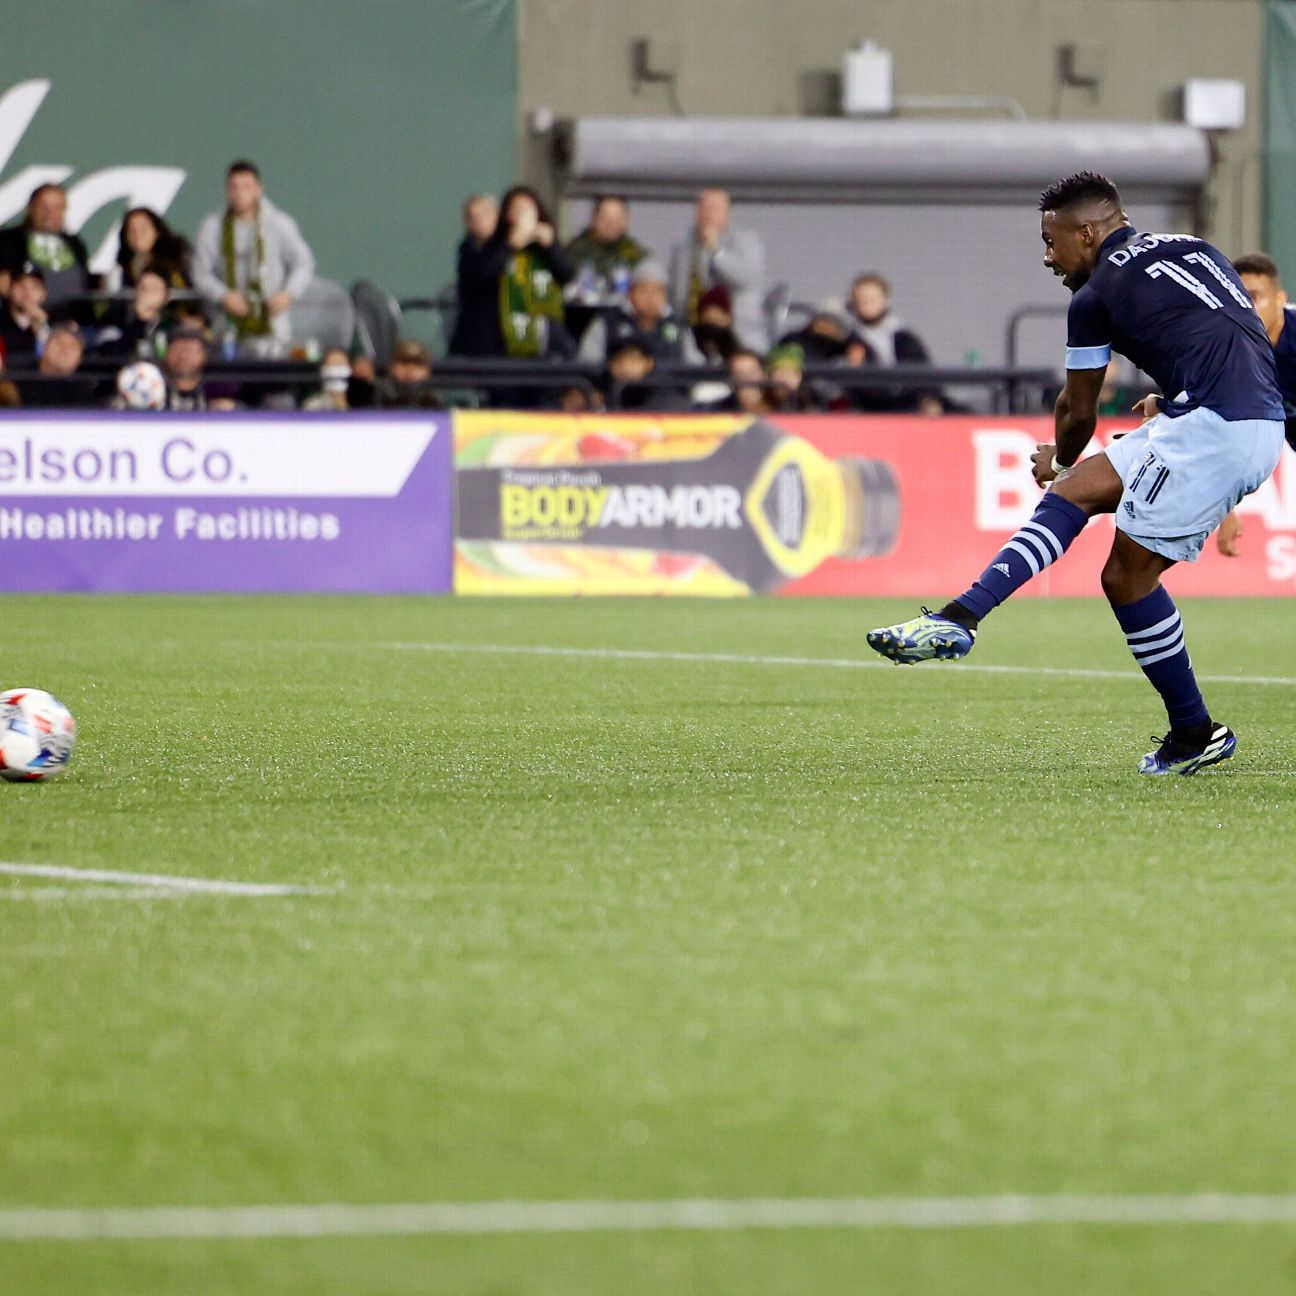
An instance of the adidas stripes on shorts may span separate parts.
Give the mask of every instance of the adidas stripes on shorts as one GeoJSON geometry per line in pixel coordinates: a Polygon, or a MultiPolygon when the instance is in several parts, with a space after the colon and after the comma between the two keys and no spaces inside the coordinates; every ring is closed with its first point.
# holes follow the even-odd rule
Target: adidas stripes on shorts
{"type": "Polygon", "coordinates": [[[1274,472],[1284,445],[1284,423],[1266,420],[1225,421],[1212,411],[1200,407],[1174,418],[1159,414],[1103,451],[1125,484],[1115,518],[1117,527],[1145,548],[1176,561],[1196,561],[1208,537],[1245,496],[1255,491],[1274,472]]]}

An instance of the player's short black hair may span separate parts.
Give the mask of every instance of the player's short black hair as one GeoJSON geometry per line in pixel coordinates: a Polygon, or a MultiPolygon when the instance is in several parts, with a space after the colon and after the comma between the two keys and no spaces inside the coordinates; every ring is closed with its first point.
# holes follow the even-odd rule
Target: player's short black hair
{"type": "Polygon", "coordinates": [[[256,164],[246,158],[242,158],[231,163],[226,171],[227,178],[239,173],[247,173],[252,175],[259,181],[261,177],[259,169],[256,164]]]}
{"type": "Polygon", "coordinates": [[[1281,279],[1280,271],[1275,261],[1270,257],[1262,253],[1251,253],[1236,258],[1232,263],[1233,267],[1238,274],[1249,274],[1267,277],[1279,283],[1281,279]]]}
{"type": "Polygon", "coordinates": [[[1120,211],[1122,207],[1120,196],[1115,184],[1103,175],[1085,170],[1060,179],[1040,192],[1039,211],[1058,211],[1087,203],[1109,202],[1120,211]]]}

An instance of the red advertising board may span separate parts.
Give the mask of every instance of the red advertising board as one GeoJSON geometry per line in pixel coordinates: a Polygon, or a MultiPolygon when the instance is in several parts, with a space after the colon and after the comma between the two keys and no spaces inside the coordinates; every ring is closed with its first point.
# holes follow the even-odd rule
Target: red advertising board
{"type": "MultiPolygon", "coordinates": [[[[1031,477],[1031,454],[1052,435],[1052,418],[867,416],[573,415],[484,411],[456,414],[455,589],[461,593],[531,594],[874,595],[941,600],[967,585],[1035,508],[1041,493],[1031,477]]],[[[1243,505],[1242,556],[1225,559],[1211,542],[1197,565],[1181,565],[1169,580],[1176,594],[1287,596],[1296,591],[1296,457],[1286,450],[1277,475],[1243,505]]],[[[1029,595],[1095,595],[1113,532],[1111,516],[1094,520],[1065,558],[1022,591],[1029,595]]],[[[1126,420],[1102,423],[1092,450],[1137,423],[1126,420]]]]}
{"type": "MultiPolygon", "coordinates": [[[[830,457],[847,455],[877,458],[893,465],[901,491],[900,521],[893,550],[884,556],[858,563],[832,558],[779,592],[787,594],[865,594],[939,599],[970,583],[1006,539],[1031,513],[1041,495],[1031,476],[1030,457],[1038,443],[1052,440],[1052,418],[960,417],[801,417],[779,419],[780,424],[830,457]]],[[[1238,558],[1220,555],[1212,538],[1196,564],[1180,564],[1166,579],[1175,594],[1289,596],[1296,592],[1296,456],[1286,447],[1277,473],[1239,508],[1244,529],[1238,558]]],[[[1094,595],[1100,593],[1099,574],[1112,542],[1113,517],[1096,517],[1064,557],[1021,591],[1022,595],[1094,595]]],[[[1113,419],[1100,423],[1090,454],[1137,422],[1113,419]]]]}

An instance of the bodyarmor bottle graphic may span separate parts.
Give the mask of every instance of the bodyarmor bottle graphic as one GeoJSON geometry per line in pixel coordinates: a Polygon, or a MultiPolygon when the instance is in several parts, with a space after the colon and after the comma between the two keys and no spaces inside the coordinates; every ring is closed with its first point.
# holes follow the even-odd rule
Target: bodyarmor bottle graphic
{"type": "Polygon", "coordinates": [[[572,463],[462,466],[457,471],[456,535],[460,542],[648,551],[660,555],[703,556],[752,592],[768,592],[810,572],[830,557],[860,559],[884,555],[895,545],[901,507],[895,473],[884,461],[849,457],[830,459],[802,439],[762,419],[720,440],[708,454],[618,460],[615,435],[586,437],[572,463]]]}

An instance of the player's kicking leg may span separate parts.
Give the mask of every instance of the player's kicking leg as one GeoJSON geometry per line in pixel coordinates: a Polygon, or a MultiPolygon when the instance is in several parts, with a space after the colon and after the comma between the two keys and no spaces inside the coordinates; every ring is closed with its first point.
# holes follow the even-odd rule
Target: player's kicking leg
{"type": "Polygon", "coordinates": [[[1060,559],[1094,514],[1115,510],[1123,484],[1104,456],[1092,456],[1064,474],[1042,498],[1032,517],[1012,536],[970,588],[935,613],[925,609],[915,619],[869,631],[867,641],[872,648],[901,665],[927,660],[963,658],[972,650],[980,620],[1032,578],[1060,559]]]}

